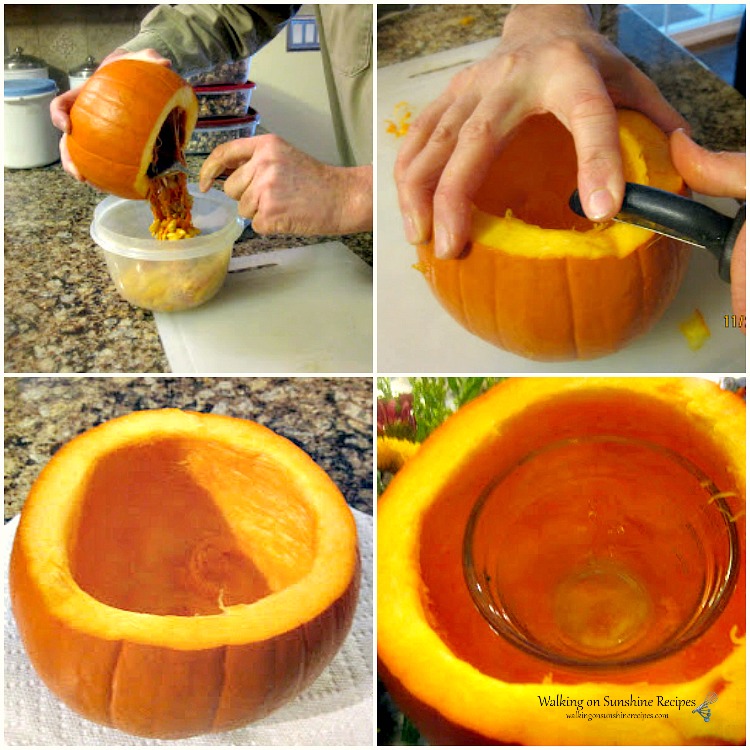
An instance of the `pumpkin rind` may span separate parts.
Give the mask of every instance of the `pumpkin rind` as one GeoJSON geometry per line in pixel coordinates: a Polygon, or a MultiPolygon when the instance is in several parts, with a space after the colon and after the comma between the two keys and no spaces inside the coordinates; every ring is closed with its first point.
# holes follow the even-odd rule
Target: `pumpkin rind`
{"type": "MultiPolygon", "coordinates": [[[[10,581],[13,611],[31,663],[48,687],[69,706],[91,720],[140,736],[174,738],[230,729],[264,717],[311,685],[338,651],[350,628],[358,595],[360,563],[353,517],[333,482],[302,450],[258,424],[226,417],[165,410],[135,413],[109,422],[74,439],[55,455],[34,485],[24,507],[11,558],[10,581]],[[304,577],[254,602],[225,607],[219,614],[182,616],[123,610],[103,603],[78,586],[71,570],[69,550],[80,510],[75,503],[101,456],[130,444],[143,444],[165,435],[228,446],[233,450],[256,453],[276,468],[308,505],[315,519],[315,559],[304,577]]],[[[196,479],[212,490],[236,534],[240,526],[231,517],[232,504],[243,505],[243,497],[231,498],[235,485],[222,485],[221,473],[231,471],[225,463],[211,469],[198,456],[192,470],[196,479]]]]}
{"type": "Polygon", "coordinates": [[[177,73],[160,64],[136,60],[125,59],[115,61],[102,67],[88,80],[79,94],[70,112],[71,130],[67,142],[70,157],[85,180],[101,190],[129,199],[142,199],[147,196],[149,181],[146,173],[151,162],[159,131],[174,109],[184,111],[183,148],[189,139],[197,120],[198,106],[194,91],[177,73]]]}
{"type": "Polygon", "coordinates": [[[378,503],[378,654],[380,675],[397,701],[428,740],[435,744],[743,744],[745,736],[745,660],[744,517],[738,524],[742,546],[739,578],[725,610],[700,638],[677,653],[650,664],[598,674],[567,669],[519,652],[493,633],[474,607],[463,580],[460,543],[473,500],[506,460],[510,466],[544,435],[544,441],[574,436],[585,410],[587,429],[616,424],[645,439],[676,441],[689,459],[721,476],[722,484],[742,494],[730,500],[735,516],[745,512],[745,411],[743,401],[706,380],[664,378],[509,379],[465,407],[438,429],[395,477],[378,503]],[[540,708],[539,696],[570,695],[578,699],[610,697],[614,699],[666,697],[701,700],[711,692],[719,693],[714,722],[705,723],[689,710],[668,709],[669,718],[627,722],[566,720],[565,709],[540,708]],[[441,630],[449,624],[435,620],[432,596],[443,599],[442,611],[456,612],[451,634],[441,630]],[[472,653],[487,654],[486,666],[461,658],[456,638],[472,644],[472,653]],[[429,570],[450,570],[435,584],[429,570]],[[619,415],[608,404],[614,394],[620,400],[619,415]],[[512,668],[519,677],[501,679],[512,668]]]}
{"type": "MultiPolygon", "coordinates": [[[[492,185],[504,181],[512,185],[522,168],[514,162],[503,169],[517,171],[505,175],[501,164],[489,176],[477,199],[484,207],[475,211],[471,242],[460,260],[440,260],[435,257],[432,243],[418,247],[418,267],[441,305],[466,329],[501,348],[530,359],[547,360],[590,359],[610,354],[645,332],[658,320],[675,296],[688,266],[690,250],[686,245],[642,229],[616,224],[605,228],[555,229],[535,226],[512,214],[504,215],[503,202],[492,196],[492,185]]],[[[626,179],[682,193],[686,187],[669,160],[668,139],[641,114],[621,109],[619,116],[626,179]]],[[[562,129],[550,121],[534,125],[543,139],[546,128],[562,129]]],[[[550,205],[567,201],[563,194],[550,194],[544,198],[550,205]]],[[[570,164],[570,187],[557,191],[570,193],[575,185],[575,170],[570,164]]],[[[570,211],[570,217],[555,217],[556,221],[578,222],[570,211]]],[[[518,188],[523,196],[534,188],[527,185],[518,188]]],[[[521,207],[531,204],[534,198],[519,199],[521,207]]],[[[531,213],[547,209],[532,205],[531,213]]]]}

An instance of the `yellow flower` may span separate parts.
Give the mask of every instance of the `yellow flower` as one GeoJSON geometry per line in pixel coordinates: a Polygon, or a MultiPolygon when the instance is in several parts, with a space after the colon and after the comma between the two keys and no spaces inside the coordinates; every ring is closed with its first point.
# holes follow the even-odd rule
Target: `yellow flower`
{"type": "Polygon", "coordinates": [[[404,464],[418,449],[420,444],[402,439],[382,436],[378,436],[377,441],[377,466],[378,470],[392,473],[396,473],[404,464]]]}

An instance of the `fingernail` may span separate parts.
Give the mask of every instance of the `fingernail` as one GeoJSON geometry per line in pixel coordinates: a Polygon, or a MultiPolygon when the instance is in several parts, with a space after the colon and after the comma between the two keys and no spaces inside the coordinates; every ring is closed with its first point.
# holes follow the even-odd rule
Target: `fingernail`
{"type": "Polygon", "coordinates": [[[452,242],[453,238],[451,233],[444,225],[437,225],[435,231],[434,252],[437,259],[448,259],[452,257],[452,242]]]}
{"type": "Polygon", "coordinates": [[[593,220],[602,220],[614,214],[616,210],[613,195],[606,189],[602,188],[595,191],[588,197],[586,215],[593,220]]]}
{"type": "Polygon", "coordinates": [[[411,214],[405,214],[403,218],[404,230],[407,241],[411,244],[417,244],[420,240],[416,225],[414,218],[411,214]]]}

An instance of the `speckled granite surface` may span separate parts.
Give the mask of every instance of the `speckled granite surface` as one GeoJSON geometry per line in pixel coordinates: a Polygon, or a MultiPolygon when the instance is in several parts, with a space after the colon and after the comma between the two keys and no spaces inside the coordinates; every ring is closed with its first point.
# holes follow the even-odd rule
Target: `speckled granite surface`
{"type": "Polygon", "coordinates": [[[5,521],[20,512],[32,483],[57,449],[76,435],[107,420],[136,410],[171,407],[223,414],[255,421],[288,438],[308,453],[329,475],[341,490],[350,506],[371,514],[373,509],[372,379],[368,378],[181,378],[161,377],[15,378],[5,378],[5,521]]]}
{"type": "MultiPolygon", "coordinates": [[[[89,186],[77,183],[57,165],[29,170],[5,170],[5,373],[157,373],[170,372],[151,313],[132,306],[120,298],[108,274],[104,260],[88,232],[95,206],[106,196],[89,186]]],[[[372,266],[372,234],[307,238],[283,235],[259,237],[246,232],[235,245],[234,256],[253,254],[274,249],[314,244],[338,238],[372,266]]],[[[189,157],[190,181],[196,180],[203,157],[189,157]]]]}
{"type": "MultiPolygon", "coordinates": [[[[692,126],[692,132],[697,141],[715,150],[745,150],[746,114],[745,99],[692,56],[665,36],[635,12],[621,5],[604,5],[601,29],[609,39],[658,85],[666,99],[685,116],[692,126]]],[[[378,22],[377,59],[380,67],[499,36],[510,5],[426,5],[404,12],[391,14],[378,22]]]]}

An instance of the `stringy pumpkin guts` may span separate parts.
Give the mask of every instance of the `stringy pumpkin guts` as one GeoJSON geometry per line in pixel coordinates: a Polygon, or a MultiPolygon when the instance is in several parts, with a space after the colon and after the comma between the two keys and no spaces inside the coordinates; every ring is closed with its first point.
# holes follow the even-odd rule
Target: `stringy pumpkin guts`
{"type": "Polygon", "coordinates": [[[150,202],[154,220],[150,226],[150,233],[157,240],[178,240],[194,237],[201,233],[199,229],[193,226],[191,209],[194,202],[188,191],[186,174],[181,173],[173,173],[152,179],[148,196],[150,202]]]}
{"type": "Polygon", "coordinates": [[[176,109],[170,113],[162,127],[154,147],[149,172],[150,181],[147,197],[150,203],[154,219],[149,229],[152,236],[159,240],[178,240],[193,237],[199,234],[200,230],[193,226],[191,212],[193,201],[187,187],[187,176],[181,171],[161,173],[173,164],[186,164],[183,150],[185,115],[184,111],[176,109]]]}

